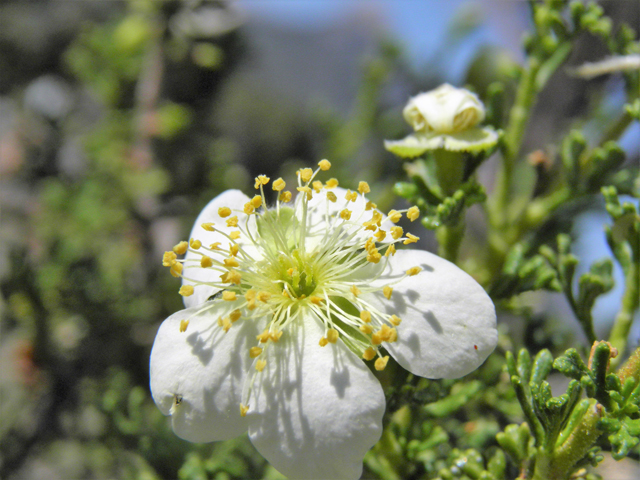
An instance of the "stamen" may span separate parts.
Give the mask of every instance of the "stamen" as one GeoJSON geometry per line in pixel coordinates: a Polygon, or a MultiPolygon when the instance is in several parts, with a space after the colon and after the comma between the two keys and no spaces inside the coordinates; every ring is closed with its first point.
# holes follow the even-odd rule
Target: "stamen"
{"type": "Polygon", "coordinates": [[[357,296],[361,294],[361,291],[356,285],[352,285],[350,288],[351,293],[353,293],[353,295],[357,297],[357,296]]]}
{"type": "Polygon", "coordinates": [[[324,347],[329,343],[327,339],[328,338],[322,337],[319,342],[320,347],[324,347]]]}
{"type": "Polygon", "coordinates": [[[327,338],[328,342],[332,343],[336,343],[339,337],[339,332],[333,328],[329,328],[327,332],[327,338]]]}
{"type": "Polygon", "coordinates": [[[238,217],[236,216],[232,216],[234,217],[229,218],[226,222],[227,227],[237,227],[238,221],[238,217]]]}
{"type": "Polygon", "coordinates": [[[330,189],[337,187],[339,184],[338,180],[334,178],[330,178],[325,184],[325,188],[330,189]]]}
{"type": "Polygon", "coordinates": [[[313,170],[310,168],[304,168],[299,171],[300,177],[301,178],[303,182],[308,183],[311,178],[313,174],[313,170]]]}
{"type": "Polygon", "coordinates": [[[375,349],[371,347],[368,347],[364,352],[362,356],[362,358],[368,361],[373,359],[376,355],[377,354],[375,349]]]}
{"type": "Polygon", "coordinates": [[[336,197],[335,193],[331,192],[327,192],[326,196],[328,200],[334,203],[337,201],[337,197],[336,197]]]}
{"type": "Polygon", "coordinates": [[[385,286],[383,289],[383,295],[389,300],[390,300],[393,292],[393,288],[389,286],[385,286]]]}
{"type": "Polygon", "coordinates": [[[391,210],[388,214],[388,220],[389,220],[394,223],[396,223],[401,219],[402,215],[403,214],[395,210],[391,210]]]}
{"type": "Polygon", "coordinates": [[[345,196],[345,199],[352,202],[355,202],[357,198],[357,194],[356,193],[351,191],[352,190],[347,190],[347,192],[345,196]]]}
{"type": "Polygon", "coordinates": [[[261,176],[256,177],[254,187],[256,189],[260,188],[261,185],[266,185],[270,180],[270,178],[263,175],[259,175],[261,176]]]}
{"type": "Polygon", "coordinates": [[[192,248],[196,250],[200,248],[201,248],[202,244],[200,240],[195,239],[191,238],[189,243],[191,247],[192,248]]]}
{"type": "Polygon", "coordinates": [[[173,251],[178,255],[184,255],[186,252],[188,248],[188,244],[186,241],[182,241],[173,247],[173,251]]]}
{"type": "Polygon", "coordinates": [[[228,301],[235,301],[237,298],[236,293],[232,291],[226,290],[222,293],[223,300],[228,301]]]}
{"type": "Polygon", "coordinates": [[[180,277],[182,273],[183,269],[183,265],[179,262],[175,262],[172,266],[171,264],[170,272],[172,276],[176,277],[180,277]]]}
{"type": "Polygon", "coordinates": [[[285,203],[287,203],[291,201],[292,197],[292,195],[290,191],[283,191],[279,196],[279,201],[285,203]]]}
{"type": "Polygon", "coordinates": [[[194,291],[194,287],[191,285],[184,285],[180,288],[179,293],[180,295],[185,296],[189,296],[193,295],[194,291]]]}
{"type": "Polygon", "coordinates": [[[386,257],[395,255],[396,250],[395,246],[394,244],[390,244],[387,248],[385,255],[386,257]]]}
{"type": "Polygon", "coordinates": [[[406,274],[410,276],[413,276],[418,274],[422,269],[421,267],[415,266],[406,271],[406,274]]]}
{"type": "Polygon", "coordinates": [[[297,187],[298,192],[302,192],[306,193],[307,199],[307,200],[311,200],[312,196],[312,190],[308,186],[305,186],[301,187],[297,187]]]}
{"type": "Polygon", "coordinates": [[[253,197],[250,202],[255,209],[259,208],[262,204],[262,197],[259,195],[257,195],[253,197]]]}
{"type": "Polygon", "coordinates": [[[327,171],[330,169],[331,165],[331,164],[328,160],[324,159],[318,163],[318,165],[322,171],[327,171]]]}
{"type": "Polygon", "coordinates": [[[166,251],[163,256],[163,260],[162,265],[166,267],[169,267],[173,265],[177,258],[177,254],[172,251],[166,251]]]}
{"type": "Polygon", "coordinates": [[[389,358],[389,356],[385,356],[377,359],[374,365],[376,370],[381,371],[382,371],[386,368],[389,358]]]}
{"type": "Polygon", "coordinates": [[[398,326],[401,322],[401,319],[394,314],[389,318],[390,324],[391,322],[394,326],[398,326]]]}
{"type": "Polygon", "coordinates": [[[239,266],[239,262],[237,261],[235,257],[231,257],[223,260],[225,266],[228,267],[237,267],[239,266]]]}
{"type": "Polygon", "coordinates": [[[208,268],[212,266],[213,264],[213,262],[211,258],[205,255],[203,255],[200,261],[200,264],[201,268],[208,268]]]}
{"type": "Polygon", "coordinates": [[[186,331],[189,324],[189,320],[187,319],[183,319],[180,321],[180,325],[179,329],[180,333],[184,333],[186,331]]]}
{"type": "Polygon", "coordinates": [[[250,353],[249,351],[250,358],[255,358],[259,356],[263,351],[263,349],[259,347],[255,347],[255,346],[250,348],[250,353]]]}
{"type": "Polygon", "coordinates": [[[285,188],[286,184],[286,182],[281,178],[279,178],[273,182],[272,187],[273,190],[276,191],[280,192],[281,191],[285,188]]]}
{"type": "Polygon", "coordinates": [[[416,243],[419,239],[420,238],[416,236],[411,234],[412,233],[407,233],[407,238],[408,239],[404,240],[403,244],[406,245],[413,243],[416,243]]]}
{"type": "Polygon", "coordinates": [[[347,209],[343,209],[340,213],[340,217],[344,220],[350,220],[351,216],[351,211],[347,209]]]}
{"type": "Polygon", "coordinates": [[[363,322],[367,323],[371,322],[371,313],[368,311],[363,310],[363,311],[360,312],[360,318],[363,322]]]}
{"type": "Polygon", "coordinates": [[[365,194],[370,192],[370,188],[367,182],[363,181],[360,181],[358,187],[358,192],[359,192],[364,195],[365,194]]]}
{"type": "Polygon", "coordinates": [[[316,180],[312,183],[312,187],[315,192],[318,193],[323,189],[323,185],[322,182],[316,180]]]}
{"type": "Polygon", "coordinates": [[[258,372],[262,372],[264,369],[266,365],[266,360],[262,359],[261,359],[256,362],[255,368],[258,372]]]}
{"type": "Polygon", "coordinates": [[[420,212],[417,206],[412,206],[414,207],[409,208],[407,212],[407,216],[412,222],[416,220],[419,216],[420,212]]]}
{"type": "Polygon", "coordinates": [[[402,237],[403,233],[404,233],[402,227],[398,226],[395,226],[390,229],[390,231],[391,235],[394,240],[396,240],[402,237]]]}
{"type": "Polygon", "coordinates": [[[203,223],[201,226],[204,230],[212,232],[215,231],[214,224],[215,223],[210,222],[208,223],[203,223]]]}
{"type": "Polygon", "coordinates": [[[248,412],[249,406],[243,405],[245,404],[240,404],[240,413],[242,417],[245,417],[247,412],[248,412]]]}
{"type": "Polygon", "coordinates": [[[218,214],[221,218],[225,218],[231,215],[231,209],[227,207],[222,207],[218,209],[218,214]]]}
{"type": "Polygon", "coordinates": [[[229,235],[229,236],[232,240],[236,240],[236,239],[240,238],[241,234],[240,231],[232,231],[229,235]]]}

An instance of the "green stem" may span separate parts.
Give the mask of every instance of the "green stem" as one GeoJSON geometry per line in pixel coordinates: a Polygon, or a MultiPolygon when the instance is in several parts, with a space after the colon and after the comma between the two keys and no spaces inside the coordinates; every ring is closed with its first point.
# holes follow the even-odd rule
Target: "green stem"
{"type": "Polygon", "coordinates": [[[599,143],[600,146],[604,145],[606,142],[619,139],[626,130],[633,120],[633,117],[629,113],[625,111],[609,128],[604,134],[602,138],[599,143]]]}
{"type": "Polygon", "coordinates": [[[456,226],[441,226],[436,231],[436,237],[439,243],[438,255],[454,263],[456,263],[457,258],[460,245],[464,235],[465,225],[464,220],[461,220],[456,226]]]}
{"type": "Polygon", "coordinates": [[[634,260],[630,265],[626,273],[625,284],[625,291],[623,295],[621,308],[616,317],[609,338],[609,343],[619,351],[619,356],[611,360],[611,368],[615,368],[624,354],[627,346],[627,341],[629,333],[633,320],[634,313],[640,307],[640,266],[638,262],[634,260]]]}

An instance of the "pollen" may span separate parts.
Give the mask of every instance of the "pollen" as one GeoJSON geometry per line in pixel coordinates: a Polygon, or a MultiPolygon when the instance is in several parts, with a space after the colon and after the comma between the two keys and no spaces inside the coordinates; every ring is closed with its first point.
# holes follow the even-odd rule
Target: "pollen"
{"type": "Polygon", "coordinates": [[[402,217],[402,213],[399,212],[395,210],[391,210],[388,214],[388,220],[389,220],[394,223],[397,223],[402,217]]]}
{"type": "Polygon", "coordinates": [[[401,319],[397,316],[394,314],[389,318],[389,322],[396,326],[400,325],[401,321],[401,319]]]}
{"type": "Polygon", "coordinates": [[[330,189],[337,187],[339,184],[338,180],[334,178],[330,178],[325,184],[325,188],[330,189]]]}
{"type": "Polygon", "coordinates": [[[243,209],[244,213],[248,215],[254,212],[255,208],[250,202],[248,202],[244,205],[243,209]]]}
{"type": "Polygon", "coordinates": [[[420,213],[419,208],[416,206],[412,206],[414,207],[409,208],[407,212],[407,216],[412,222],[416,220],[419,217],[420,213]]]}
{"type": "Polygon", "coordinates": [[[180,325],[179,329],[180,333],[184,333],[186,331],[189,324],[189,320],[183,319],[180,321],[180,325]]]}
{"type": "Polygon", "coordinates": [[[355,202],[357,198],[357,194],[356,193],[351,191],[352,190],[348,190],[345,196],[345,199],[352,202],[355,202]]]}
{"type": "Polygon", "coordinates": [[[404,233],[402,227],[398,226],[395,226],[390,229],[390,231],[391,235],[394,240],[396,240],[402,237],[403,233],[404,233]]]}
{"type": "Polygon", "coordinates": [[[266,360],[262,359],[256,362],[255,368],[258,372],[262,372],[264,369],[267,363],[266,360]]]}
{"type": "Polygon", "coordinates": [[[182,241],[173,247],[173,251],[178,255],[184,255],[186,252],[188,248],[188,244],[186,241],[182,241]]]}
{"type": "Polygon", "coordinates": [[[322,304],[324,301],[324,299],[323,298],[318,296],[313,295],[309,297],[309,299],[313,304],[318,305],[322,304]]]}
{"type": "Polygon", "coordinates": [[[347,209],[343,209],[340,213],[340,217],[344,220],[349,220],[351,217],[351,211],[347,209]]]}
{"type": "Polygon", "coordinates": [[[386,231],[379,229],[374,235],[378,242],[382,242],[385,239],[386,235],[386,231]]]}
{"type": "Polygon", "coordinates": [[[256,297],[257,292],[255,290],[251,289],[250,289],[246,291],[245,295],[244,295],[246,300],[249,301],[254,300],[256,297]]]}
{"type": "Polygon", "coordinates": [[[215,223],[209,222],[207,223],[205,223],[201,224],[201,227],[205,230],[211,232],[215,231],[214,224],[215,223]]]}
{"type": "Polygon", "coordinates": [[[395,255],[396,250],[395,245],[392,244],[388,246],[386,252],[385,250],[385,255],[386,257],[395,255]]]}
{"type": "Polygon", "coordinates": [[[176,261],[177,257],[177,255],[172,251],[166,251],[163,256],[163,260],[162,264],[166,267],[170,267],[176,261]]]}
{"type": "Polygon", "coordinates": [[[327,171],[330,169],[331,165],[331,164],[328,160],[324,159],[318,163],[318,165],[322,171],[327,171]]]}
{"type": "Polygon", "coordinates": [[[260,185],[266,185],[270,180],[270,178],[263,175],[259,175],[261,176],[256,177],[254,187],[256,189],[260,188],[260,185]]]}
{"type": "Polygon", "coordinates": [[[272,187],[273,190],[276,191],[280,192],[281,191],[286,187],[286,182],[281,178],[279,178],[273,182],[272,187]]]}
{"type": "Polygon", "coordinates": [[[240,319],[241,317],[241,311],[237,309],[233,311],[232,311],[229,316],[230,321],[233,323],[240,319]]]}
{"type": "Polygon", "coordinates": [[[361,294],[361,291],[356,285],[352,285],[350,288],[351,293],[356,297],[361,294]]]}
{"type": "Polygon", "coordinates": [[[224,301],[235,301],[237,298],[236,293],[232,291],[224,290],[222,296],[224,301]]]}
{"type": "Polygon", "coordinates": [[[375,264],[379,263],[380,260],[382,256],[378,251],[376,248],[369,252],[369,255],[367,255],[367,261],[368,261],[375,264]]]}
{"type": "Polygon", "coordinates": [[[236,244],[230,244],[230,249],[229,247],[230,255],[233,256],[237,256],[237,255],[239,251],[239,246],[236,244]]]}
{"type": "Polygon", "coordinates": [[[251,347],[249,352],[250,358],[255,358],[259,356],[263,351],[263,349],[259,347],[254,347],[251,347]]]}
{"type": "Polygon", "coordinates": [[[245,417],[247,412],[248,412],[249,406],[243,405],[245,404],[240,404],[240,415],[243,417],[245,417]]]}
{"type": "Polygon", "coordinates": [[[407,245],[412,243],[416,243],[419,239],[420,238],[416,236],[411,234],[412,233],[407,233],[407,238],[408,239],[404,240],[403,244],[407,245]]]}
{"type": "Polygon", "coordinates": [[[239,239],[241,235],[240,231],[232,231],[229,235],[230,238],[234,240],[239,239]]]}
{"type": "Polygon", "coordinates": [[[318,193],[323,189],[323,185],[322,182],[315,180],[312,184],[313,190],[317,193],[318,193]]]}
{"type": "Polygon", "coordinates": [[[270,332],[269,338],[270,338],[272,342],[277,343],[282,336],[283,335],[283,331],[281,329],[280,331],[274,332],[270,332]]]}
{"type": "Polygon", "coordinates": [[[320,347],[324,347],[329,343],[327,339],[328,338],[322,337],[319,342],[319,345],[320,347]]]}
{"type": "Polygon", "coordinates": [[[226,222],[227,227],[237,227],[238,221],[238,220],[237,216],[232,216],[234,217],[229,218],[226,222]]]}
{"type": "Polygon", "coordinates": [[[373,328],[368,324],[364,324],[359,327],[359,330],[365,334],[371,334],[373,330],[373,328]]]}
{"type": "Polygon", "coordinates": [[[196,250],[200,248],[201,248],[202,244],[200,240],[195,239],[191,238],[189,243],[190,243],[191,248],[196,249],[196,250]]]}
{"type": "Polygon", "coordinates": [[[265,303],[270,299],[271,295],[269,292],[262,291],[257,294],[257,299],[265,303]]]}
{"type": "Polygon", "coordinates": [[[312,190],[308,186],[305,186],[301,187],[297,187],[298,192],[302,192],[306,193],[307,197],[307,200],[311,200],[312,196],[312,190]]]}
{"type": "Polygon", "coordinates": [[[223,318],[222,321],[222,327],[225,333],[227,333],[231,327],[231,323],[229,319],[230,318],[223,318]]]}
{"type": "Polygon", "coordinates": [[[240,285],[241,281],[241,275],[238,271],[234,270],[228,270],[230,271],[224,273],[225,276],[224,283],[230,283],[238,285],[240,285]]]}
{"type": "Polygon", "coordinates": [[[383,293],[385,297],[389,300],[390,300],[393,292],[393,288],[389,286],[385,286],[383,289],[383,293]]]}
{"type": "Polygon", "coordinates": [[[386,368],[389,358],[389,356],[385,356],[377,359],[374,365],[376,370],[381,371],[382,371],[386,368]]]}
{"type": "Polygon", "coordinates": [[[364,352],[362,356],[363,359],[368,361],[373,359],[376,355],[376,351],[374,348],[370,347],[368,347],[364,352]]]}
{"type": "Polygon", "coordinates": [[[237,267],[239,266],[239,262],[233,257],[225,259],[224,260],[224,265],[227,267],[237,267]]]}
{"type": "Polygon", "coordinates": [[[422,269],[421,267],[415,266],[406,271],[406,274],[409,276],[413,276],[418,274],[422,269]]]}
{"type": "Polygon", "coordinates": [[[327,192],[326,196],[328,200],[334,203],[337,201],[337,196],[332,192],[327,192]]]}
{"type": "Polygon", "coordinates": [[[279,200],[284,203],[287,203],[291,201],[292,197],[292,195],[290,191],[282,191],[279,196],[279,200]]]}
{"type": "Polygon", "coordinates": [[[358,187],[358,192],[362,194],[365,194],[371,192],[370,187],[367,182],[363,181],[360,181],[358,187]]]}
{"type": "Polygon", "coordinates": [[[228,207],[222,207],[218,209],[218,214],[221,218],[225,218],[231,215],[231,209],[228,207]]]}
{"type": "Polygon", "coordinates": [[[257,195],[253,197],[250,202],[255,209],[259,208],[262,204],[262,197],[259,195],[257,195]]]}
{"type": "Polygon", "coordinates": [[[339,332],[336,330],[332,328],[328,329],[326,336],[329,343],[336,343],[339,337],[339,332]]]}
{"type": "Polygon", "coordinates": [[[193,295],[194,291],[194,287],[191,285],[184,285],[180,287],[179,294],[186,297],[186,296],[190,296],[193,295]]]}
{"type": "Polygon", "coordinates": [[[300,178],[301,178],[303,182],[307,183],[312,178],[313,174],[313,170],[310,168],[304,168],[300,170],[299,169],[300,178]]]}
{"type": "Polygon", "coordinates": [[[373,203],[375,202],[368,201],[365,206],[365,211],[369,211],[377,208],[377,204],[373,203]]]}
{"type": "Polygon", "coordinates": [[[215,242],[215,243],[210,244],[209,249],[216,251],[214,250],[220,250],[219,247],[222,244],[219,242],[215,242]]]}
{"type": "Polygon", "coordinates": [[[183,266],[180,262],[176,262],[171,266],[170,271],[171,275],[175,277],[180,277],[183,270],[183,266]]]}
{"type": "Polygon", "coordinates": [[[270,338],[270,332],[268,331],[264,331],[256,337],[261,343],[267,343],[270,338]]]}
{"type": "Polygon", "coordinates": [[[363,322],[367,323],[371,322],[371,316],[370,312],[364,310],[360,312],[360,318],[363,322]]]}

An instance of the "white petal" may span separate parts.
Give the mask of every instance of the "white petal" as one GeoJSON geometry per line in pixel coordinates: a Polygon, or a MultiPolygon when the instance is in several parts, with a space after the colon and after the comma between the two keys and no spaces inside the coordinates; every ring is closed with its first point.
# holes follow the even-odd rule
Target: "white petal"
{"type": "Polygon", "coordinates": [[[156,336],[150,359],[150,385],[154,400],[164,415],[171,415],[173,429],[178,436],[193,442],[207,442],[232,438],[242,434],[247,428],[246,419],[240,416],[239,408],[244,380],[252,361],[249,356],[249,349],[255,342],[255,336],[259,333],[258,322],[240,318],[226,334],[217,324],[217,319],[228,314],[234,307],[234,302],[218,301],[215,307],[193,317],[202,307],[191,308],[177,312],[163,322],[156,336]],[[180,333],[180,321],[191,318],[186,331],[180,333]]]}
{"type": "MultiPolygon", "coordinates": [[[[227,190],[211,200],[198,216],[189,238],[199,239],[205,247],[217,242],[221,243],[220,247],[228,252],[230,240],[217,231],[211,232],[205,230],[200,226],[204,223],[214,223],[214,228],[228,234],[239,229],[235,227],[227,227],[226,222],[229,217],[223,218],[218,215],[218,208],[227,207],[232,210],[231,216],[238,215],[239,225],[243,225],[246,218],[242,207],[251,199],[239,190],[227,190]]],[[[187,260],[183,274],[188,278],[204,282],[220,282],[220,272],[212,269],[204,269],[199,266],[201,255],[188,251],[185,258],[187,260]],[[192,259],[196,262],[188,262],[192,259]]],[[[194,295],[184,298],[184,303],[187,308],[202,304],[212,295],[219,290],[205,285],[194,285],[194,295]]],[[[247,238],[240,237],[236,242],[253,257],[257,257],[257,251],[247,238]]],[[[249,227],[253,233],[256,227],[253,215],[249,222],[249,227]]],[[[195,284],[188,280],[183,280],[183,284],[190,285],[195,284]]]]}
{"type": "Polygon", "coordinates": [[[388,300],[380,293],[363,295],[362,298],[372,303],[381,311],[399,316],[403,321],[397,328],[398,342],[382,344],[404,368],[417,375],[429,378],[456,378],[466,375],[482,364],[497,344],[496,318],[494,305],[482,287],[471,277],[452,263],[428,252],[419,250],[400,250],[391,259],[391,271],[376,281],[375,285],[382,286],[400,278],[411,267],[418,266],[423,269],[419,274],[405,278],[393,286],[392,298],[388,300]]]}
{"type": "Polygon", "coordinates": [[[363,362],[341,342],[320,347],[317,342],[325,334],[323,325],[313,317],[300,320],[286,330],[279,344],[272,344],[267,351],[267,366],[257,377],[249,404],[249,437],[260,453],[279,471],[290,478],[325,479],[357,479],[361,476],[363,455],[376,443],[381,434],[381,422],[385,407],[385,401],[381,386],[363,362]]]}

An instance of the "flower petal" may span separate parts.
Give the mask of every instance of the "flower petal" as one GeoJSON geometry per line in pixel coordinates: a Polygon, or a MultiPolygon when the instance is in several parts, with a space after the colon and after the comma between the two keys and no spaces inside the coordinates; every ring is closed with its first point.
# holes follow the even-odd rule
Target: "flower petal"
{"type": "Polygon", "coordinates": [[[270,345],[267,351],[267,365],[257,377],[249,404],[249,436],[256,448],[275,468],[288,477],[316,479],[357,479],[361,476],[363,455],[376,443],[382,433],[381,422],[385,407],[385,401],[381,386],[363,362],[340,341],[320,348],[318,342],[325,332],[322,324],[313,317],[300,318],[288,328],[279,343],[270,345]]]}
{"type": "Polygon", "coordinates": [[[380,311],[399,316],[403,322],[397,327],[398,337],[397,342],[383,344],[389,353],[406,369],[419,376],[430,378],[456,378],[466,375],[482,364],[497,344],[496,318],[494,305],[482,287],[470,276],[452,263],[428,252],[419,250],[401,250],[391,257],[390,270],[373,284],[382,287],[402,277],[409,268],[419,266],[422,270],[418,275],[403,278],[398,284],[392,284],[393,292],[390,300],[386,299],[381,292],[363,295],[362,298],[376,306],[380,311]]]}
{"type": "Polygon", "coordinates": [[[236,302],[216,302],[180,311],[172,315],[162,323],[155,339],[150,360],[150,387],[155,402],[163,413],[172,417],[172,425],[176,434],[182,438],[194,442],[207,442],[228,439],[242,434],[247,428],[246,419],[240,416],[239,407],[245,377],[252,361],[249,355],[249,348],[254,344],[260,321],[239,319],[226,334],[217,324],[217,319],[230,313],[236,302]],[[186,319],[190,321],[185,332],[180,332],[181,321],[186,319]]]}
{"type": "MultiPolygon", "coordinates": [[[[222,207],[227,207],[231,209],[231,216],[238,215],[241,225],[246,217],[243,211],[243,206],[251,199],[239,190],[227,190],[211,200],[198,216],[189,237],[200,240],[205,247],[217,242],[221,243],[220,248],[228,252],[230,240],[218,231],[222,231],[227,234],[239,228],[226,226],[227,218],[220,217],[217,210],[222,207]],[[211,232],[202,228],[203,223],[213,223],[216,231],[211,232]]],[[[183,274],[190,279],[202,282],[220,282],[220,272],[212,269],[204,269],[200,267],[199,263],[202,256],[190,250],[186,254],[185,268],[183,274]]],[[[194,294],[184,298],[185,307],[190,308],[201,304],[219,290],[206,285],[195,285],[192,281],[183,279],[183,285],[194,285],[194,294]]],[[[236,242],[253,257],[257,260],[257,250],[246,238],[240,237],[236,242]]],[[[249,222],[249,227],[253,233],[255,229],[255,221],[253,215],[249,222]]]]}
{"type": "Polygon", "coordinates": [[[385,140],[384,145],[387,150],[403,158],[411,158],[419,156],[428,150],[443,149],[451,151],[462,151],[472,153],[488,150],[495,146],[499,138],[498,133],[490,127],[476,127],[471,129],[456,133],[444,134],[433,132],[411,134],[401,140],[393,141],[385,140]]]}

